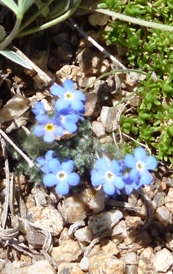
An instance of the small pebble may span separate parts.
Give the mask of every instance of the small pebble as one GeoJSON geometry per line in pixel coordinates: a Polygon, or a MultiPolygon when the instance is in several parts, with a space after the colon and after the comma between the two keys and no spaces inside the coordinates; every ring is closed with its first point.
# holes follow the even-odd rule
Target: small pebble
{"type": "Polygon", "coordinates": [[[164,225],[165,226],[167,226],[172,220],[172,215],[170,211],[164,206],[160,206],[162,207],[158,207],[156,211],[156,217],[160,223],[164,225]]]}

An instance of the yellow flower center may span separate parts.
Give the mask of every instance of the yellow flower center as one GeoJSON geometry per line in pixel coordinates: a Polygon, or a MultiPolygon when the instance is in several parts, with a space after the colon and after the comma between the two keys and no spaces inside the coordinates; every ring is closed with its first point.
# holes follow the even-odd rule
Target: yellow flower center
{"type": "Polygon", "coordinates": [[[142,170],[144,169],[144,164],[141,162],[139,160],[136,164],[136,168],[141,171],[142,170]]]}
{"type": "Polygon", "coordinates": [[[55,127],[52,123],[48,123],[48,125],[47,123],[45,127],[46,131],[51,132],[53,131],[55,127]]]}
{"type": "Polygon", "coordinates": [[[114,175],[111,171],[108,171],[106,174],[106,178],[109,182],[110,181],[113,179],[114,175]]]}
{"type": "Polygon", "coordinates": [[[63,178],[64,177],[64,173],[60,173],[58,174],[59,178],[63,178]]]}
{"type": "Polygon", "coordinates": [[[62,171],[61,171],[56,174],[58,175],[56,175],[59,180],[62,180],[66,178],[66,173],[62,171]]]}
{"type": "Polygon", "coordinates": [[[72,93],[68,91],[68,92],[65,93],[65,98],[68,100],[72,100],[73,98],[73,94],[72,93]]]}

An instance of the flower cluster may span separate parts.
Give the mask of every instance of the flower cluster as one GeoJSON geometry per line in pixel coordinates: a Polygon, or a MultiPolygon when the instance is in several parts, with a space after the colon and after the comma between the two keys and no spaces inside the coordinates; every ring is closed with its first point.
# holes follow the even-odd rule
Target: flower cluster
{"type": "Polygon", "coordinates": [[[78,174],[74,172],[73,171],[74,167],[74,163],[72,160],[68,159],[64,160],[61,164],[59,160],[59,159],[54,157],[54,151],[50,150],[45,154],[45,158],[41,158],[41,157],[37,158],[37,162],[41,165],[41,170],[44,174],[43,179],[43,184],[47,187],[55,187],[56,192],[60,195],[65,195],[69,193],[70,187],[71,186],[75,186],[79,184],[80,179],[78,174]]]}
{"type": "MultiPolygon", "coordinates": [[[[104,158],[98,159],[95,163],[94,168],[91,172],[91,182],[93,187],[102,186],[106,195],[111,195],[115,196],[121,194],[122,191],[128,195],[133,192],[132,191],[140,188],[141,186],[150,184],[152,182],[152,178],[150,171],[155,169],[157,166],[157,160],[152,156],[147,156],[146,151],[141,147],[134,149],[134,155],[130,154],[126,155],[123,160],[119,161],[114,160],[110,161],[104,158]]],[[[34,134],[39,137],[43,137],[43,139],[46,143],[50,143],[62,137],[66,131],[73,133],[77,131],[77,125],[78,121],[83,119],[83,115],[85,111],[85,103],[86,99],[84,94],[80,91],[74,89],[74,83],[68,79],[64,81],[63,86],[55,84],[50,89],[51,94],[57,97],[54,105],[54,109],[51,114],[46,112],[43,103],[37,102],[32,110],[35,115],[37,122],[36,126],[34,128],[34,134]]],[[[74,172],[74,162],[70,159],[65,159],[61,164],[60,159],[56,158],[53,150],[48,150],[44,157],[38,157],[36,160],[43,174],[43,184],[47,187],[55,187],[56,192],[60,195],[65,195],[69,193],[71,186],[76,186],[79,184],[80,180],[78,173],[74,172]]],[[[60,151],[58,157],[62,158],[63,155],[60,156],[60,151]]],[[[73,159],[74,154],[70,155],[73,159]]],[[[64,157],[70,157],[68,154],[67,156],[64,157]]]]}
{"type": "Polygon", "coordinates": [[[128,154],[125,156],[124,160],[120,161],[113,160],[110,162],[103,158],[97,160],[95,164],[94,168],[91,172],[91,182],[94,187],[99,187],[101,184],[106,195],[115,195],[120,194],[122,190],[128,195],[134,190],[138,190],[141,186],[150,184],[152,180],[152,177],[149,171],[153,170],[157,167],[157,163],[156,159],[152,156],[147,157],[146,152],[143,148],[139,147],[134,150],[134,155],[128,154]]]}
{"type": "Polygon", "coordinates": [[[37,124],[34,128],[34,134],[38,137],[43,137],[44,142],[51,143],[56,139],[60,139],[63,135],[65,130],[70,133],[74,133],[77,129],[77,122],[81,119],[83,119],[83,115],[85,111],[85,103],[86,99],[84,94],[78,90],[74,90],[74,84],[71,80],[67,79],[63,82],[63,87],[57,84],[53,85],[50,90],[51,94],[58,97],[56,101],[54,110],[52,116],[48,115],[45,110],[44,106],[41,102],[37,102],[32,110],[35,115],[36,121],[37,119],[37,124]]]}

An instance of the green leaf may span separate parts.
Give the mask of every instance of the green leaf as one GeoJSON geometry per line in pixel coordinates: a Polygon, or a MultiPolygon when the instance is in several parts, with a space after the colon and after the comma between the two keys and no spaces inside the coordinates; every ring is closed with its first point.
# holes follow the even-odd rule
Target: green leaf
{"type": "Polygon", "coordinates": [[[12,61],[28,69],[32,69],[32,67],[20,56],[13,51],[12,51],[8,49],[3,49],[5,50],[0,50],[0,54],[1,54],[12,61]]]}
{"type": "Polygon", "coordinates": [[[34,2],[35,4],[35,0],[18,0],[18,5],[19,13],[23,15],[24,15],[24,14],[30,7],[34,2]]]}
{"type": "Polygon", "coordinates": [[[1,4],[8,7],[10,9],[16,14],[18,14],[19,9],[18,8],[17,4],[12,0],[0,0],[0,4],[1,4]]]}

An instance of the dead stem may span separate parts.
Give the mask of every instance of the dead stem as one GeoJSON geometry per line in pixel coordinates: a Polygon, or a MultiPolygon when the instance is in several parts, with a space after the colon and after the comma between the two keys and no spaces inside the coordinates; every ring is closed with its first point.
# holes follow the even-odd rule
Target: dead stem
{"type": "Polygon", "coordinates": [[[0,129],[0,133],[7,142],[11,145],[12,145],[15,150],[23,157],[28,164],[31,169],[34,165],[34,164],[30,158],[25,154],[20,150],[22,149],[19,149],[9,137],[0,129]]]}
{"type": "Polygon", "coordinates": [[[5,141],[2,137],[1,139],[1,145],[3,154],[5,161],[5,166],[6,182],[6,191],[4,207],[2,220],[2,228],[4,229],[6,225],[7,218],[8,212],[9,201],[10,189],[10,180],[9,163],[7,154],[6,143],[5,141]]]}
{"type": "Polygon", "coordinates": [[[103,53],[112,60],[115,64],[116,65],[121,68],[125,70],[126,70],[128,69],[112,55],[100,45],[90,36],[80,28],[77,24],[72,18],[68,18],[68,20],[71,24],[74,27],[90,42],[103,53]]]}

